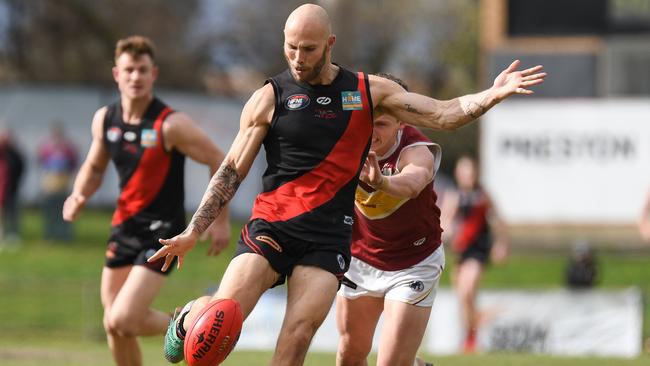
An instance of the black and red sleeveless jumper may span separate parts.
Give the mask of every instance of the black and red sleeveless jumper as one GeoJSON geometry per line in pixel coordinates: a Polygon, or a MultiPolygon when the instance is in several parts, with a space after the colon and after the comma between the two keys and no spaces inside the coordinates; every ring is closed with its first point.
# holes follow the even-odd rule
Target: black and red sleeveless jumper
{"type": "Polygon", "coordinates": [[[174,111],[155,97],[148,107],[139,124],[126,124],[122,118],[122,108],[119,101],[108,106],[104,121],[104,130],[103,137],[105,145],[116,168],[119,178],[120,193],[112,220],[112,227],[119,227],[128,231],[141,231],[144,224],[147,229],[150,225],[163,225],[182,229],[185,225],[184,198],[184,166],[185,156],[176,150],[166,151],[162,129],[165,119],[174,111]]]}
{"type": "Polygon", "coordinates": [[[268,166],[263,177],[263,192],[256,197],[250,220],[263,219],[279,230],[295,238],[317,243],[350,245],[354,211],[354,196],[359,174],[369,150],[373,126],[372,106],[368,78],[364,73],[354,73],[340,67],[338,74],[330,85],[312,85],[296,81],[288,70],[270,79],[276,98],[275,110],[271,126],[263,143],[268,166]]]}

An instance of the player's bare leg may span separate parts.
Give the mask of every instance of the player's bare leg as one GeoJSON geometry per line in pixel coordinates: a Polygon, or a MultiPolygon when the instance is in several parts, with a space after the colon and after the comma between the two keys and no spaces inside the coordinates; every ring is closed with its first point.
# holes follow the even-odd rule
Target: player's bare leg
{"type": "Polygon", "coordinates": [[[431,307],[421,307],[394,300],[385,300],[384,305],[384,321],[381,334],[377,362],[377,366],[412,366],[426,329],[431,310],[431,307]]]}
{"type": "Polygon", "coordinates": [[[245,253],[239,255],[232,259],[223,276],[217,291],[212,297],[204,296],[197,299],[188,313],[184,320],[184,329],[187,330],[192,321],[205,306],[212,300],[228,298],[233,299],[239,302],[245,320],[257,303],[262,294],[272,286],[279,279],[279,274],[272,269],[267,259],[260,255],[249,253],[245,253]]]}
{"type": "Polygon", "coordinates": [[[337,325],[340,337],[337,351],[336,362],[336,366],[368,366],[367,357],[371,350],[372,346],[372,341],[376,326],[384,306],[384,299],[370,296],[364,296],[354,299],[348,299],[341,296],[337,296],[336,301],[336,313],[337,325]]]}
{"type": "Polygon", "coordinates": [[[477,260],[469,258],[459,265],[456,275],[456,289],[461,307],[461,314],[465,327],[466,337],[464,347],[464,351],[470,353],[475,351],[475,341],[476,331],[478,324],[478,316],[475,304],[475,300],[478,286],[483,269],[483,265],[477,260]]]}
{"type": "Polygon", "coordinates": [[[101,297],[104,308],[104,325],[107,335],[109,345],[116,363],[120,365],[142,365],[142,357],[136,336],[163,334],[170,316],[166,313],[150,309],[151,304],[159,292],[165,280],[164,276],[141,266],[132,267],[112,268],[105,267],[102,273],[101,297]]]}
{"type": "Polygon", "coordinates": [[[338,281],[333,274],[317,267],[299,265],[294,268],[293,273],[288,280],[288,286],[287,306],[285,316],[277,342],[275,352],[271,362],[272,366],[281,366],[303,365],[306,354],[313,337],[327,315],[332,305],[338,286],[338,281]]]}

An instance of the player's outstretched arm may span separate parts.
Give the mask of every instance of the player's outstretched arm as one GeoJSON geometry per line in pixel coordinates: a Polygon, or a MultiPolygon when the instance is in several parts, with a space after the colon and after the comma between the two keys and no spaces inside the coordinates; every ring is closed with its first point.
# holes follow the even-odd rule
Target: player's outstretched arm
{"type": "Polygon", "coordinates": [[[211,180],[199,206],[187,228],[180,234],[170,239],[158,239],[163,247],[147,260],[152,262],[160,258],[165,258],[165,263],[162,270],[166,272],[174,257],[178,257],[178,268],[182,267],[184,255],[193,248],[198,238],[211,224],[220,213],[224,206],[231,200],[240,184],[249,171],[267,133],[273,113],[275,100],[271,84],[267,84],[266,86],[255,92],[244,107],[240,123],[240,129],[232,145],[221,166],[211,180]]]}
{"type": "Polygon", "coordinates": [[[512,64],[497,76],[492,87],[479,93],[467,95],[447,101],[442,101],[414,93],[407,92],[394,82],[380,77],[370,75],[370,81],[371,91],[379,109],[413,125],[440,130],[454,130],[478,118],[499,102],[514,94],[532,94],[530,87],[542,83],[546,75],[541,65],[519,71],[519,60],[515,60],[512,64]]]}
{"type": "MultiPolygon", "coordinates": [[[[183,113],[175,113],[168,117],[167,121],[163,126],[164,139],[167,150],[175,149],[197,162],[207,165],[210,171],[210,177],[214,176],[225,157],[223,151],[216,146],[207,135],[190,117],[183,113]]],[[[210,239],[210,244],[206,255],[217,255],[228,245],[230,237],[230,225],[228,208],[226,204],[217,217],[201,237],[201,240],[210,239]]]]}
{"type": "Polygon", "coordinates": [[[98,110],[95,114],[93,118],[91,130],[92,134],[92,140],[90,148],[86,158],[79,170],[74,182],[72,191],[65,201],[62,210],[63,219],[67,221],[74,221],[90,196],[95,193],[102,183],[104,173],[108,164],[110,157],[104,146],[103,139],[103,122],[106,110],[106,106],[98,110]]]}

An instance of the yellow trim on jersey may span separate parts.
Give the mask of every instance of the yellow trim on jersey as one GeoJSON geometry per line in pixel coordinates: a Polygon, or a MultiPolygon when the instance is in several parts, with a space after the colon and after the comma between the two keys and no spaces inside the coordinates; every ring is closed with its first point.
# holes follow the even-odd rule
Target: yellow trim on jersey
{"type": "Polygon", "coordinates": [[[390,195],[382,191],[367,192],[358,184],[355,194],[355,205],[366,218],[373,220],[385,218],[396,211],[405,203],[410,199],[408,198],[398,198],[390,195]]]}

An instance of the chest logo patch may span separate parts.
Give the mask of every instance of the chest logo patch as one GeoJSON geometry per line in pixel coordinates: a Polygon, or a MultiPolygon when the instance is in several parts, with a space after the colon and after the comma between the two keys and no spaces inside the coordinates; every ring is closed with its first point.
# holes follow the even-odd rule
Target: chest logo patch
{"type": "Polygon", "coordinates": [[[148,148],[156,146],[157,140],[157,134],[156,130],[152,129],[143,129],[141,133],[141,146],[148,148]]]}
{"type": "Polygon", "coordinates": [[[109,141],[114,143],[115,142],[116,142],[121,138],[122,134],[122,130],[118,127],[111,127],[107,132],[106,136],[109,141]]]}
{"type": "Polygon", "coordinates": [[[362,110],[363,108],[361,92],[359,91],[341,91],[342,103],[342,110],[362,110]]]}
{"type": "Polygon", "coordinates": [[[131,142],[135,141],[137,137],[137,135],[135,132],[131,131],[128,131],[124,133],[124,140],[131,142]]]}
{"type": "Polygon", "coordinates": [[[316,102],[321,105],[329,105],[331,102],[331,98],[323,96],[316,98],[316,102]]]}
{"type": "Polygon", "coordinates": [[[291,110],[300,110],[306,108],[310,103],[310,99],[308,95],[304,94],[295,94],[290,96],[286,99],[285,104],[286,109],[291,110]]]}

